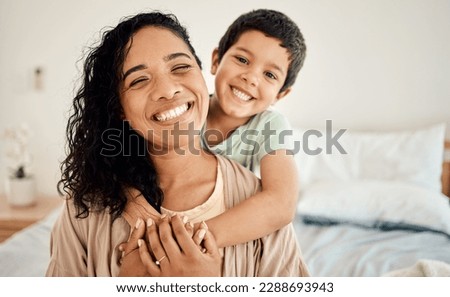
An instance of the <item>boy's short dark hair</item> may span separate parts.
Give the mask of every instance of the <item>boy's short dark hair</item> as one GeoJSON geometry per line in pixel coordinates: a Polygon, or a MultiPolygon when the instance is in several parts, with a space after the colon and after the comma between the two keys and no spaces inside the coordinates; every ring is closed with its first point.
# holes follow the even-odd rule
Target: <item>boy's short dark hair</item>
{"type": "Polygon", "coordinates": [[[225,33],[220,40],[218,50],[218,56],[219,62],[230,47],[237,42],[242,33],[251,30],[257,30],[271,37],[278,38],[281,42],[281,46],[286,48],[290,54],[290,63],[285,81],[280,91],[281,92],[293,85],[300,70],[303,65],[306,54],[306,47],[303,35],[297,25],[287,16],[279,11],[264,9],[257,9],[241,15],[230,25],[225,33]]]}

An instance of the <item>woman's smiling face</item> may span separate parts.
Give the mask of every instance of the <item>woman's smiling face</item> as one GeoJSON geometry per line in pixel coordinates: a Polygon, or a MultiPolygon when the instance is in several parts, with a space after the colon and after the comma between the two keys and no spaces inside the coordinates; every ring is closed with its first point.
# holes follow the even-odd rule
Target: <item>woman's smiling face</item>
{"type": "Polygon", "coordinates": [[[170,30],[158,27],[149,26],[138,30],[129,42],[128,49],[122,68],[122,80],[120,88],[121,102],[124,114],[124,119],[128,121],[133,129],[146,138],[150,145],[149,150],[171,149],[185,146],[195,138],[205,121],[208,110],[208,91],[200,68],[185,42],[170,30]]]}

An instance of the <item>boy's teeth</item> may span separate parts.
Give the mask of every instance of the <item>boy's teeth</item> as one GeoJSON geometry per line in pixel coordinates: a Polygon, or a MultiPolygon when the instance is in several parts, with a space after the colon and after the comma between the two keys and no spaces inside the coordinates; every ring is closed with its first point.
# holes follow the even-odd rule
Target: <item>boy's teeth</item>
{"type": "Polygon", "coordinates": [[[240,99],[244,101],[247,101],[251,99],[252,97],[248,95],[243,92],[240,91],[235,88],[232,88],[232,90],[234,94],[235,95],[240,99]]]}
{"type": "Polygon", "coordinates": [[[159,113],[154,116],[156,119],[156,120],[161,122],[163,121],[167,121],[180,116],[185,113],[188,109],[188,103],[186,103],[184,104],[179,106],[173,109],[163,112],[159,113]]]}

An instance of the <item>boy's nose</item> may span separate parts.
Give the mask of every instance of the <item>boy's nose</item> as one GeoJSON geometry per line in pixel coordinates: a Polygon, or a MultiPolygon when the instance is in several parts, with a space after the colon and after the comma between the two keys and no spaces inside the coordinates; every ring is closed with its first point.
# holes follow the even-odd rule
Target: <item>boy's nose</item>
{"type": "Polygon", "coordinates": [[[241,74],[241,79],[245,80],[244,81],[252,86],[257,86],[259,81],[259,79],[255,71],[253,70],[249,70],[241,74]]]}
{"type": "Polygon", "coordinates": [[[182,88],[180,84],[172,79],[170,78],[164,77],[160,77],[162,78],[155,78],[154,82],[153,89],[150,95],[151,96],[151,100],[156,101],[163,99],[167,99],[169,100],[173,99],[176,94],[181,92],[182,88]]]}

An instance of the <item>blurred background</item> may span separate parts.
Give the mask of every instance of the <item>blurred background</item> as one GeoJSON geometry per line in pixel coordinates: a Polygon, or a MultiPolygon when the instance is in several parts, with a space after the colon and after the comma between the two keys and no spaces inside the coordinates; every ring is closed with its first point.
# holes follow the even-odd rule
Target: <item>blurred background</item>
{"type": "MultiPolygon", "coordinates": [[[[59,164],[64,156],[65,128],[73,95],[80,75],[81,63],[87,48],[99,40],[100,33],[109,26],[115,26],[121,18],[136,13],[155,9],[174,13],[188,29],[194,46],[203,63],[205,76],[211,93],[213,89],[213,78],[209,73],[211,52],[230,23],[241,14],[257,8],[270,8],[284,12],[298,24],[306,40],[308,51],[304,66],[290,95],[276,105],[276,109],[286,114],[294,127],[309,128],[324,128],[327,120],[332,120],[333,128],[366,131],[386,131],[411,129],[442,122],[450,124],[450,1],[444,0],[337,0],[314,0],[245,1],[239,0],[216,1],[134,0],[61,1],[43,0],[32,1],[20,0],[0,0],[0,133],[9,127],[26,123],[30,129],[29,145],[32,158],[32,173],[36,180],[38,194],[46,196],[56,195],[56,184],[60,176],[59,164]]],[[[0,195],[5,190],[3,181],[7,176],[4,139],[0,137],[0,195]]],[[[447,127],[447,139],[450,134],[447,127]]]]}

